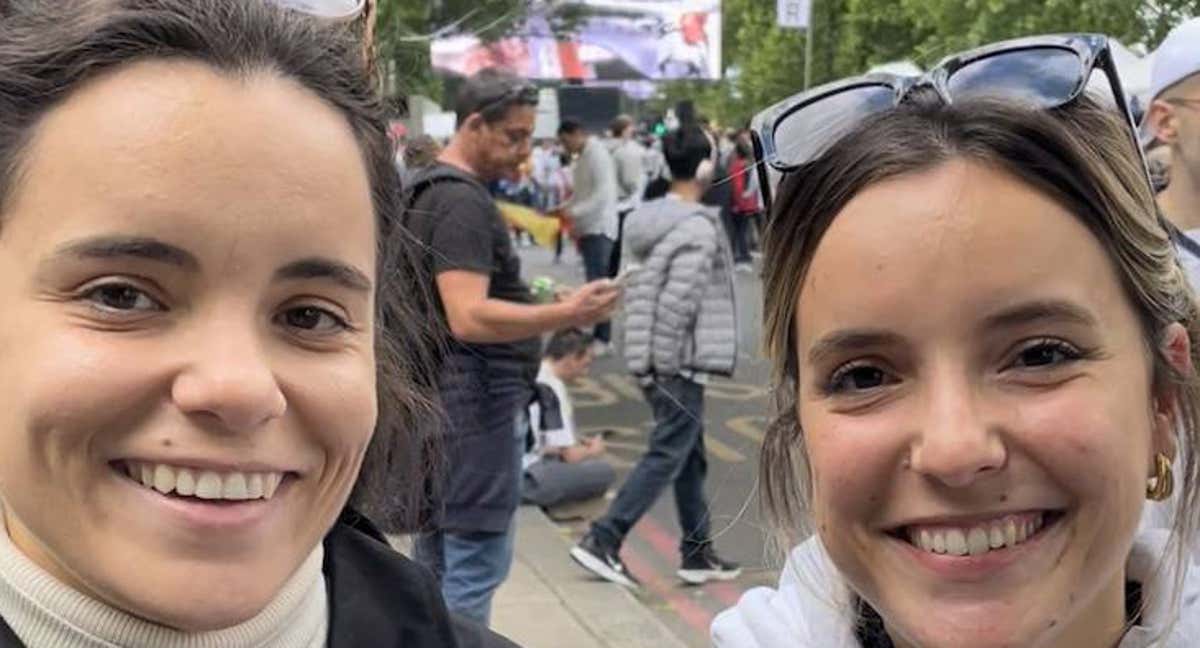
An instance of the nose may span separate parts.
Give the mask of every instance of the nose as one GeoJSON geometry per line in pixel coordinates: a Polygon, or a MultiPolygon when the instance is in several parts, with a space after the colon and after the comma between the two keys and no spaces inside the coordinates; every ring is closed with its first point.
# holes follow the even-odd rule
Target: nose
{"type": "Polygon", "coordinates": [[[909,451],[909,465],[911,469],[953,488],[965,488],[983,476],[1002,467],[1007,459],[1007,450],[999,431],[999,423],[992,421],[983,413],[977,391],[960,372],[942,371],[940,376],[930,382],[926,391],[922,415],[918,423],[920,429],[914,436],[909,451]]]}
{"type": "Polygon", "coordinates": [[[175,377],[171,395],[176,405],[186,414],[210,417],[217,420],[229,432],[246,432],[261,428],[266,423],[283,415],[287,407],[287,402],[266,352],[264,343],[251,327],[238,327],[216,323],[206,327],[202,333],[188,340],[191,349],[188,361],[175,377]]]}

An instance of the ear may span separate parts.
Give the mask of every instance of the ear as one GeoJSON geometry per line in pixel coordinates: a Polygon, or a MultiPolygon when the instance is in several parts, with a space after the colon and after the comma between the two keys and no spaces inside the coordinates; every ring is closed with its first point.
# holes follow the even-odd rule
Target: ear
{"type": "MultiPolygon", "coordinates": [[[[1153,404],[1154,408],[1154,452],[1164,454],[1173,460],[1177,451],[1176,431],[1178,427],[1179,407],[1179,390],[1176,385],[1169,383],[1155,386],[1158,391],[1155,395],[1153,404]]],[[[1191,344],[1189,334],[1181,323],[1172,323],[1165,328],[1159,340],[1161,354],[1176,374],[1190,378],[1194,370],[1191,355],[1191,344]]]]}
{"type": "Polygon", "coordinates": [[[1178,127],[1175,115],[1175,107],[1167,102],[1160,100],[1156,100],[1151,103],[1146,115],[1146,121],[1153,135],[1162,142],[1169,145],[1175,143],[1178,138],[1178,127]]]}
{"type": "Polygon", "coordinates": [[[473,113],[468,116],[464,123],[464,128],[473,131],[477,131],[483,126],[484,122],[482,115],[478,113],[473,113]]]}

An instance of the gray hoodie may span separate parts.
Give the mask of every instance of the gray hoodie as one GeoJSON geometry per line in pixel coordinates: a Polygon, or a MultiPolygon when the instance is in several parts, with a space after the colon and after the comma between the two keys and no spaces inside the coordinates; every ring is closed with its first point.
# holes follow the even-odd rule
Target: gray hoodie
{"type": "Polygon", "coordinates": [[[639,376],[660,375],[693,377],[696,373],[731,375],[735,366],[737,337],[731,255],[727,238],[721,231],[716,210],[669,195],[647,203],[630,213],[624,227],[624,250],[622,256],[626,263],[624,356],[631,372],[639,376]]]}

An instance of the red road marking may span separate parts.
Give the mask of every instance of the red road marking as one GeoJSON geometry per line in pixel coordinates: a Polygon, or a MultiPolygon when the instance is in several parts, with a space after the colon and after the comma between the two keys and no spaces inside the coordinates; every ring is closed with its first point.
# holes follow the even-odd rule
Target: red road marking
{"type": "MultiPolygon", "coordinates": [[[[654,551],[666,560],[668,564],[676,564],[679,560],[677,542],[674,536],[662,525],[650,515],[644,515],[634,528],[634,533],[652,547],[654,551]]],[[[706,592],[712,595],[726,607],[732,607],[738,602],[743,591],[731,582],[718,582],[707,584],[702,586],[706,592]]]]}
{"type": "Polygon", "coordinates": [[[652,565],[643,559],[635,551],[623,550],[622,559],[641,582],[643,586],[665,601],[687,625],[705,637],[709,636],[709,628],[715,615],[694,601],[683,592],[663,580],[652,565]]]}

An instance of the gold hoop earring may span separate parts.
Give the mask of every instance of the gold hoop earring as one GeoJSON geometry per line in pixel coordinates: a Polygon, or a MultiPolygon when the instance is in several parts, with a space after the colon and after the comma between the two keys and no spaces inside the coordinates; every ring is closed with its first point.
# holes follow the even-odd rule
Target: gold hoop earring
{"type": "Polygon", "coordinates": [[[1155,476],[1148,480],[1146,495],[1149,500],[1156,501],[1163,501],[1170,497],[1174,487],[1173,474],[1170,461],[1165,454],[1159,453],[1155,455],[1155,476]]]}

